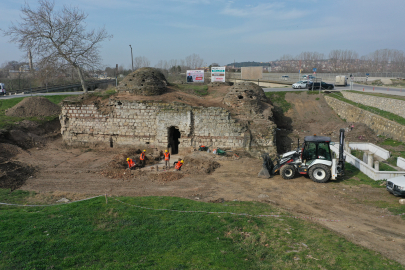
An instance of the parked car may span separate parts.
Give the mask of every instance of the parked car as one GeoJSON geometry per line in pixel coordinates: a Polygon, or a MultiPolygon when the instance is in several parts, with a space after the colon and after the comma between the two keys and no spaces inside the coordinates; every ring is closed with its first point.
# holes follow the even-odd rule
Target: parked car
{"type": "Polygon", "coordinates": [[[6,90],[4,84],[2,83],[0,83],[0,95],[5,95],[6,94],[6,90]]]}
{"type": "Polygon", "coordinates": [[[315,76],[311,75],[303,75],[302,78],[304,80],[311,80],[317,78],[315,76]]]}
{"type": "Polygon", "coordinates": [[[296,83],[292,84],[292,88],[295,89],[306,89],[307,87],[307,85],[308,81],[304,80],[302,81],[300,81],[296,83]]]}
{"type": "Polygon", "coordinates": [[[392,178],[387,180],[386,188],[387,190],[388,191],[396,196],[405,196],[405,176],[400,176],[398,177],[392,178]]]}
{"type": "Polygon", "coordinates": [[[329,84],[324,82],[319,83],[319,82],[312,83],[314,82],[309,82],[307,85],[308,90],[317,89],[319,89],[320,88],[320,84],[321,84],[321,89],[327,89],[329,90],[334,89],[334,85],[333,84],[329,84]]]}

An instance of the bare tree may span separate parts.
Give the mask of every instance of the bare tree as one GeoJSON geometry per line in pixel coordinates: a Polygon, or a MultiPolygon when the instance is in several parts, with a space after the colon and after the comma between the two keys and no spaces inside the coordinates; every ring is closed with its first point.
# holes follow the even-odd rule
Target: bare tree
{"type": "Polygon", "coordinates": [[[340,50],[331,50],[329,54],[329,63],[330,61],[332,71],[337,72],[339,69],[339,64],[341,59],[341,55],[342,51],[340,50]]]}
{"type": "Polygon", "coordinates": [[[317,68],[320,69],[321,67],[321,63],[324,58],[324,54],[316,52],[303,52],[296,57],[297,60],[301,60],[302,64],[302,68],[304,69],[304,72],[311,72],[313,68],[317,68]]]}
{"type": "Polygon", "coordinates": [[[134,58],[134,62],[135,70],[143,67],[148,67],[150,66],[150,62],[147,58],[143,56],[139,56],[139,57],[134,58]]]}
{"type": "Polygon", "coordinates": [[[108,35],[104,27],[98,31],[92,30],[86,33],[85,24],[85,20],[88,16],[75,7],[70,7],[64,6],[61,11],[54,11],[55,2],[47,0],[38,0],[39,6],[37,10],[32,9],[27,2],[21,9],[22,14],[21,19],[22,21],[17,24],[13,24],[4,34],[10,37],[12,42],[18,43],[20,49],[27,51],[31,51],[35,58],[41,61],[50,63],[57,62],[62,59],[76,70],[79,76],[84,91],[87,92],[86,86],[83,73],[83,68],[94,68],[100,64],[99,48],[102,41],[113,37],[108,35]]]}
{"type": "Polygon", "coordinates": [[[197,54],[193,54],[191,55],[186,57],[185,61],[187,66],[192,69],[195,69],[201,67],[203,63],[203,59],[198,55],[197,54]]]}

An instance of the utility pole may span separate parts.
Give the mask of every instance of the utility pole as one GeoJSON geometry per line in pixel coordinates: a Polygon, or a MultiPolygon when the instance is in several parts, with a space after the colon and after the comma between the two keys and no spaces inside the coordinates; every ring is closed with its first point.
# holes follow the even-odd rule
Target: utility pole
{"type": "Polygon", "coordinates": [[[118,74],[118,64],[116,64],[115,74],[116,76],[115,75],[116,79],[115,77],[116,81],[116,87],[118,84],[117,78],[118,74]]]}
{"type": "Polygon", "coordinates": [[[131,53],[132,67],[132,71],[134,71],[133,60],[132,46],[130,45],[129,45],[131,49],[131,53]]]}

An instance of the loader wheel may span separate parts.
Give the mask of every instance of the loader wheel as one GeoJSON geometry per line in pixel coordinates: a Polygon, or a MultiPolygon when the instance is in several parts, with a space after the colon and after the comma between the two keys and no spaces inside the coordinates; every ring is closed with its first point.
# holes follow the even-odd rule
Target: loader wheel
{"type": "Polygon", "coordinates": [[[280,172],[280,176],[281,175],[283,179],[287,180],[291,179],[295,176],[296,170],[294,166],[290,165],[285,165],[281,168],[280,172]]]}
{"type": "Polygon", "coordinates": [[[309,173],[310,178],[315,182],[320,183],[324,183],[328,181],[330,179],[331,175],[330,169],[329,167],[325,165],[319,164],[320,165],[315,165],[310,168],[309,173]]]}

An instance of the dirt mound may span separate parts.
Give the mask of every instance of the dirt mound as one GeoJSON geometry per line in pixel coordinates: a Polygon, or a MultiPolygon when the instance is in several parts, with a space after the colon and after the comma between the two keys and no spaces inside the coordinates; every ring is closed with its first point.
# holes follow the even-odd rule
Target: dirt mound
{"type": "Polygon", "coordinates": [[[23,117],[29,117],[50,116],[57,115],[61,113],[61,107],[51,102],[47,99],[43,97],[27,97],[10,109],[6,110],[5,114],[8,116],[23,117]]]}
{"type": "MultiPolygon", "coordinates": [[[[132,148],[126,150],[123,152],[114,156],[110,162],[109,162],[107,167],[100,172],[101,175],[112,179],[128,179],[140,176],[140,174],[144,174],[143,172],[139,172],[140,167],[140,154],[143,150],[136,148],[132,148]],[[137,165],[131,170],[127,170],[128,164],[126,160],[127,158],[131,158],[137,165]]],[[[153,148],[147,148],[146,151],[145,166],[153,165],[159,162],[159,161],[163,155],[163,152],[157,149],[153,148]]],[[[151,169],[155,169],[152,166],[151,169]]]]}
{"type": "MultiPolygon", "coordinates": [[[[130,158],[138,164],[140,163],[140,153],[143,151],[140,149],[130,148],[132,149],[127,149],[126,151],[115,156],[114,157],[109,164],[109,168],[118,169],[126,169],[128,166],[126,159],[130,158]]],[[[145,166],[156,164],[160,159],[161,156],[163,156],[163,154],[160,150],[149,148],[151,149],[146,149],[147,151],[146,150],[145,166]]]]}
{"type": "MultiPolygon", "coordinates": [[[[17,145],[24,149],[28,149],[32,147],[41,147],[45,145],[49,140],[52,140],[60,136],[60,124],[59,119],[55,118],[54,120],[46,122],[42,124],[26,120],[16,123],[13,129],[7,130],[0,130],[0,142],[10,144],[17,145]]],[[[0,149],[1,152],[1,146],[0,149]]]]}
{"type": "Polygon", "coordinates": [[[22,152],[22,149],[19,147],[15,145],[7,143],[0,143],[0,162],[4,162],[6,161],[12,157],[22,152]]]}
{"type": "Polygon", "coordinates": [[[248,113],[259,113],[263,112],[263,107],[262,102],[269,103],[270,105],[270,100],[266,96],[262,88],[256,84],[250,82],[246,83],[237,83],[230,87],[228,92],[223,101],[227,106],[232,107],[239,111],[243,114],[248,113]]]}
{"type": "Polygon", "coordinates": [[[147,96],[161,95],[167,91],[167,82],[165,77],[163,73],[159,70],[155,68],[146,67],[139,69],[125,77],[116,90],[123,91],[127,91],[134,94],[138,95],[147,96]]]}
{"type": "Polygon", "coordinates": [[[215,170],[216,169],[220,167],[220,164],[216,161],[214,159],[219,157],[212,154],[205,152],[200,151],[196,151],[184,157],[184,164],[181,169],[181,171],[185,173],[196,174],[208,174],[214,172],[215,170]]]}
{"type": "Polygon", "coordinates": [[[306,136],[319,135],[331,137],[331,140],[335,142],[339,141],[339,130],[343,127],[346,131],[345,136],[345,140],[351,142],[366,142],[377,143],[380,139],[374,132],[364,124],[360,123],[348,123],[341,119],[326,102],[323,95],[315,94],[307,94],[307,92],[303,92],[299,94],[293,93],[287,93],[285,97],[286,101],[292,105],[291,109],[284,114],[277,111],[277,104],[275,114],[276,122],[280,130],[277,131],[277,145],[279,153],[283,153],[297,147],[298,137],[301,144],[306,136]],[[354,125],[353,131],[348,127],[354,125]]]}
{"type": "Polygon", "coordinates": [[[28,178],[32,176],[35,172],[34,168],[30,166],[26,166],[19,162],[4,162],[0,164],[0,188],[11,189],[12,191],[22,186],[28,178]]]}

